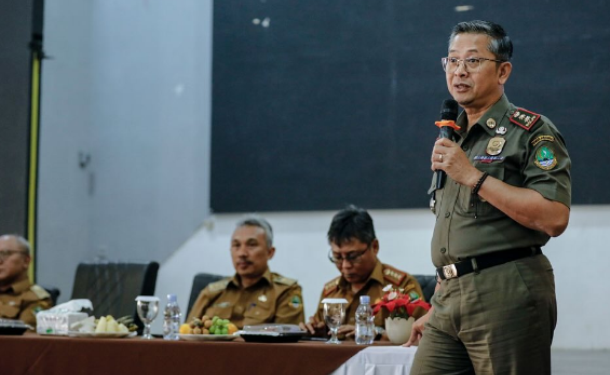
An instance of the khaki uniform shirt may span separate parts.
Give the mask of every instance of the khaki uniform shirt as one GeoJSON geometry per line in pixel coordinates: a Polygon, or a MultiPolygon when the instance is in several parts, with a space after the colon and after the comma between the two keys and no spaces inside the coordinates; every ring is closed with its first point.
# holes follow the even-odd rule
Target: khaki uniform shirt
{"type": "MultiPolygon", "coordinates": [[[[321,301],[325,298],[345,298],[348,302],[345,312],[344,324],[355,325],[355,314],[356,310],[359,305],[359,297],[363,295],[368,295],[372,305],[382,298],[385,292],[382,290],[386,285],[390,284],[396,289],[403,289],[405,294],[416,292],[423,300],[423,294],[420,286],[416,279],[407,273],[382,263],[378,260],[376,265],[362,289],[356,293],[352,292],[351,284],[346,281],[342,276],[336,278],[325,284],[315,316],[318,321],[324,321],[324,306],[321,301]]],[[[381,327],[385,327],[385,319],[389,315],[385,309],[380,309],[382,313],[378,313],[375,317],[375,325],[381,327]]]]}
{"type": "Polygon", "coordinates": [[[286,278],[276,273],[271,273],[268,268],[262,278],[256,284],[244,289],[237,276],[220,280],[209,285],[201,292],[188,315],[187,322],[196,317],[201,318],[204,314],[209,317],[218,316],[224,319],[228,319],[239,328],[243,328],[243,326],[267,323],[275,323],[298,324],[304,321],[304,313],[301,287],[296,280],[286,278]]]}
{"type": "MultiPolygon", "coordinates": [[[[456,132],[457,143],[462,147],[470,161],[476,168],[492,177],[511,185],[535,190],[547,199],[560,202],[570,208],[571,201],[570,160],[563,138],[548,118],[514,106],[505,95],[485,113],[477,123],[467,132],[467,118],[463,112],[456,123],[463,129],[456,132]]],[[[471,196],[472,187],[460,185],[447,176],[443,189],[436,190],[434,208],[436,220],[431,246],[433,264],[438,267],[487,253],[515,248],[546,245],[550,237],[542,232],[526,228],[478,196],[471,196]]],[[[436,174],[434,174],[430,194],[436,185],[436,174]]]]}
{"type": "Polygon", "coordinates": [[[34,327],[36,326],[36,318],[35,314],[39,311],[52,307],[52,301],[48,292],[38,285],[32,285],[26,275],[26,277],[16,282],[6,291],[0,293],[0,318],[7,319],[21,320],[34,327]]]}

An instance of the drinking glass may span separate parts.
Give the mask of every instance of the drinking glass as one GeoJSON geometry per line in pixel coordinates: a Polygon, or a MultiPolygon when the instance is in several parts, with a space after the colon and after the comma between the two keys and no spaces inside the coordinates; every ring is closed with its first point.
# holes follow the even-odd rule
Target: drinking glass
{"type": "Polygon", "coordinates": [[[152,322],[158,314],[159,308],[159,298],[152,296],[136,296],[137,306],[137,312],[139,317],[144,324],[144,329],[142,337],[144,339],[151,339],[153,338],[150,331],[150,326],[152,322]]]}
{"type": "Polygon", "coordinates": [[[348,300],[342,299],[325,299],[322,301],[324,304],[324,316],[325,322],[331,332],[331,338],[325,343],[330,344],[341,344],[337,337],[337,332],[343,321],[345,314],[345,306],[348,300]]]}

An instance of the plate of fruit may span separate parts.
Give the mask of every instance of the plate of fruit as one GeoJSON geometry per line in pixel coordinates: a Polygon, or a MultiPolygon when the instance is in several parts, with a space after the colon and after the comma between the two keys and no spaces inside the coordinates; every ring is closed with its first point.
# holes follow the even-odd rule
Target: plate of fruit
{"type": "Polygon", "coordinates": [[[239,329],[227,319],[222,319],[217,316],[210,318],[208,316],[204,316],[200,319],[195,317],[190,323],[183,324],[180,328],[179,336],[181,340],[190,341],[231,341],[240,336],[236,333],[239,329]]]}
{"type": "Polygon", "coordinates": [[[112,316],[108,315],[109,316],[103,316],[97,319],[92,316],[71,325],[71,331],[68,332],[68,336],[72,337],[95,338],[114,338],[133,337],[137,335],[136,331],[137,327],[129,317],[125,317],[115,320],[112,316]]]}

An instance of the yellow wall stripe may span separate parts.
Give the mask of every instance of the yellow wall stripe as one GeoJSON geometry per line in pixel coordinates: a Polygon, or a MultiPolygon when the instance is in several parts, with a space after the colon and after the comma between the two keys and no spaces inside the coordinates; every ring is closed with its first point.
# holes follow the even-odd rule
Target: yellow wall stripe
{"type": "Polygon", "coordinates": [[[28,207],[27,236],[31,246],[32,254],[32,262],[29,269],[29,277],[31,282],[35,282],[36,268],[36,225],[37,193],[38,157],[39,128],[40,70],[41,63],[38,52],[33,52],[32,59],[31,113],[30,120],[30,149],[28,207]]]}

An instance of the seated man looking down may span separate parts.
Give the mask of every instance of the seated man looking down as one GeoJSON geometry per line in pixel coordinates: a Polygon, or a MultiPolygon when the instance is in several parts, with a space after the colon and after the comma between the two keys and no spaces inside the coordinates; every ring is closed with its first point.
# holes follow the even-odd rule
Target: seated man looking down
{"type": "Polygon", "coordinates": [[[232,236],[231,243],[231,255],[236,274],[232,277],[226,278],[209,285],[201,292],[188,315],[187,322],[205,315],[209,317],[218,316],[224,319],[228,319],[239,328],[248,325],[267,323],[280,323],[297,324],[305,319],[302,300],[302,291],[297,281],[282,276],[269,270],[268,263],[275,253],[275,249],[272,245],[273,239],[272,228],[266,220],[256,216],[250,216],[239,222],[232,236]]]}
{"type": "MultiPolygon", "coordinates": [[[[328,257],[342,274],[325,284],[316,313],[306,324],[301,324],[302,329],[306,329],[313,335],[326,335],[328,331],[324,323],[322,298],[345,298],[348,302],[345,312],[345,321],[337,332],[348,337],[353,337],[355,332],[355,313],[359,303],[359,296],[368,295],[372,304],[384,295],[383,288],[389,284],[395,289],[403,289],[405,294],[417,293],[418,297],[423,295],[420,285],[414,277],[403,271],[382,263],[377,257],[380,246],[375,234],[372,218],[366,210],[351,205],[336,214],[333,218],[327,235],[331,248],[328,257]]],[[[386,316],[379,312],[374,319],[379,334],[383,331],[386,316]]]]}
{"type": "Polygon", "coordinates": [[[21,320],[35,327],[36,325],[36,313],[41,310],[47,309],[52,306],[52,301],[49,293],[40,286],[30,283],[28,276],[28,270],[31,259],[30,252],[30,245],[23,237],[15,235],[4,235],[0,237],[0,319],[8,319],[21,320]]]}

